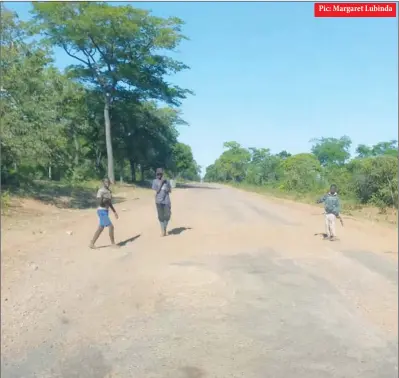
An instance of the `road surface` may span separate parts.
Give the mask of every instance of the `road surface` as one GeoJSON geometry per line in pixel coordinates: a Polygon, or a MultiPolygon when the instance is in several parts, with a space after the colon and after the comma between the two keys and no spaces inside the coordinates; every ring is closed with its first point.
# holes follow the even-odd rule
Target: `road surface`
{"type": "Polygon", "coordinates": [[[131,197],[116,206],[121,217],[116,223],[116,236],[123,246],[117,251],[107,247],[107,234],[100,236],[99,249],[92,251],[87,246],[96,226],[95,210],[84,210],[58,213],[50,220],[25,225],[23,230],[10,231],[3,241],[2,276],[2,378],[116,378],[357,378],[393,378],[398,376],[397,318],[398,310],[397,231],[361,221],[347,220],[344,229],[337,225],[340,242],[321,241],[324,223],[321,208],[272,199],[219,186],[200,186],[174,190],[172,195],[173,207],[172,234],[164,239],[159,236],[152,194],[142,190],[138,199],[131,197]]]}

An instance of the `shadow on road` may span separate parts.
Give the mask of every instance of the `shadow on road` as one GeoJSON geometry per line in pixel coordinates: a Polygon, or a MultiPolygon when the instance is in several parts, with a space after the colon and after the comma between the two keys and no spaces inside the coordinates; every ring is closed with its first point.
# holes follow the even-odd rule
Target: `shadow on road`
{"type": "Polygon", "coordinates": [[[210,186],[206,185],[189,184],[185,184],[177,183],[176,186],[176,188],[187,189],[207,189],[220,190],[220,188],[210,186]]]}
{"type": "Polygon", "coordinates": [[[200,378],[205,377],[205,371],[196,367],[188,366],[184,367],[179,370],[183,373],[183,378],[200,378]]]}
{"type": "MultiPolygon", "coordinates": [[[[10,192],[23,198],[31,198],[47,204],[66,209],[84,209],[95,208],[97,205],[97,200],[96,195],[98,190],[98,186],[86,187],[83,185],[75,185],[68,183],[49,181],[27,181],[19,187],[13,188],[12,187],[8,188],[10,192]]],[[[125,202],[125,198],[113,197],[113,203],[116,204],[125,202]]]]}
{"type": "MultiPolygon", "coordinates": [[[[176,183],[176,188],[179,189],[208,189],[219,190],[221,189],[217,187],[213,187],[208,184],[198,184],[190,183],[192,184],[186,183],[176,183]]],[[[152,182],[151,180],[148,180],[140,182],[134,184],[139,187],[148,189],[152,188],[152,182]]]]}
{"type": "Polygon", "coordinates": [[[116,244],[121,247],[128,245],[126,244],[131,243],[133,242],[141,236],[141,234],[139,234],[137,235],[125,240],[118,243],[116,244]]]}
{"type": "Polygon", "coordinates": [[[168,235],[178,235],[187,230],[191,230],[193,228],[189,227],[178,227],[173,229],[168,232],[168,235]]]}

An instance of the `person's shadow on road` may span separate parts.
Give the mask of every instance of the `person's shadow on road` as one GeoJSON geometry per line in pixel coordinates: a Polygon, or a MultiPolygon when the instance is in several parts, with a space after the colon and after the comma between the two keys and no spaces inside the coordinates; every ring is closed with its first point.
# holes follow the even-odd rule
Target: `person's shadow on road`
{"type": "Polygon", "coordinates": [[[118,243],[116,244],[120,247],[123,247],[139,238],[142,235],[140,234],[137,235],[125,240],[118,243]]]}
{"type": "Polygon", "coordinates": [[[178,227],[173,229],[168,232],[168,235],[178,235],[187,230],[191,230],[193,228],[189,227],[178,227]]]}
{"type": "Polygon", "coordinates": [[[314,236],[321,236],[321,238],[325,240],[326,239],[328,238],[328,234],[324,233],[315,233],[314,236]]]}

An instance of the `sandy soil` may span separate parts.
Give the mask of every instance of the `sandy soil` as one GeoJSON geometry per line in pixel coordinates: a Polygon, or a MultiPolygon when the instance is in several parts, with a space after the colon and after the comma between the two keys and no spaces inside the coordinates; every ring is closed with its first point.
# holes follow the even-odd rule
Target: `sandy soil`
{"type": "Polygon", "coordinates": [[[173,218],[170,225],[171,236],[160,238],[152,193],[144,190],[117,193],[125,201],[116,205],[121,218],[115,223],[120,250],[108,248],[108,235],[104,232],[99,241],[97,250],[90,250],[87,245],[96,227],[95,210],[65,210],[29,203],[29,213],[2,219],[2,378],[59,377],[103,378],[120,377],[149,378],[356,378],[391,378],[397,376],[397,323],[398,309],[397,230],[355,219],[346,219],[345,228],[338,226],[340,240],[336,242],[322,241],[324,222],[321,208],[268,198],[224,187],[199,185],[175,190],[172,196],[173,218]]]}

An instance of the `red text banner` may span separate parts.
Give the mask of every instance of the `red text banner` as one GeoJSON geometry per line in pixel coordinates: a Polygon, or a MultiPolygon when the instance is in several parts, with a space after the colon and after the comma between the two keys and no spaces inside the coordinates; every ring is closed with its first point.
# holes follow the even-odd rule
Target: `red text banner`
{"type": "Polygon", "coordinates": [[[314,13],[315,17],[396,17],[397,13],[396,7],[396,3],[314,3],[314,13]]]}

